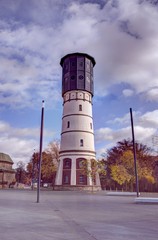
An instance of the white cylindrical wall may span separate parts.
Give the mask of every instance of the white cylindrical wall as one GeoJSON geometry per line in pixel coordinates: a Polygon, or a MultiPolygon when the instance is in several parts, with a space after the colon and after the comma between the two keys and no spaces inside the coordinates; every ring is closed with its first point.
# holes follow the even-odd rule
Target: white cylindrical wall
{"type": "MultiPolygon", "coordinates": [[[[63,179],[62,181],[63,175],[63,161],[67,158],[71,159],[71,166],[70,185],[76,185],[77,180],[76,177],[76,170],[77,168],[76,163],[77,159],[84,159],[89,161],[96,158],[95,154],[94,137],[93,123],[92,112],[92,98],[91,93],[84,91],[75,90],[71,91],[65,93],[63,97],[63,106],[62,129],[61,136],[60,159],[60,163],[56,179],[56,185],[62,185],[63,179]]],[[[90,176],[87,176],[87,184],[91,186],[93,184],[90,176]]],[[[87,166],[90,168],[90,165],[87,166]]]]}
{"type": "Polygon", "coordinates": [[[62,123],[61,143],[61,147],[60,151],[74,150],[89,151],[95,151],[94,146],[94,135],[93,128],[92,109],[91,94],[83,91],[70,91],[72,92],[67,92],[64,96],[63,116],[62,123]],[[83,145],[82,143],[81,141],[83,141],[83,145]]]}

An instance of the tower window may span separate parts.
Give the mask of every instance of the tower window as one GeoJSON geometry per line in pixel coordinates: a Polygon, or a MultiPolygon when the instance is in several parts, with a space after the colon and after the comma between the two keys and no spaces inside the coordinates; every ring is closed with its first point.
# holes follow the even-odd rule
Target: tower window
{"type": "Polygon", "coordinates": [[[90,123],[90,129],[92,129],[92,123],[90,123]]]}
{"type": "Polygon", "coordinates": [[[74,80],[75,78],[75,76],[73,74],[71,77],[71,80],[74,80]]]}
{"type": "Polygon", "coordinates": [[[71,169],[71,159],[67,158],[66,157],[63,161],[63,169],[71,169]]]}
{"type": "Polygon", "coordinates": [[[71,164],[69,160],[68,160],[66,161],[65,162],[65,168],[70,168],[71,166],[71,164]]]}
{"type": "Polygon", "coordinates": [[[65,168],[69,168],[70,166],[70,161],[68,159],[65,163],[65,168]]]}
{"type": "Polygon", "coordinates": [[[67,128],[70,128],[70,121],[68,121],[67,124],[67,128]]]}
{"type": "Polygon", "coordinates": [[[82,111],[82,105],[79,105],[79,111],[82,111]]]}
{"type": "Polygon", "coordinates": [[[76,89],[76,79],[75,75],[71,75],[70,80],[70,90],[72,90],[76,89]]]}
{"type": "Polygon", "coordinates": [[[83,75],[79,75],[79,79],[82,80],[84,79],[84,76],[83,75]]]}
{"type": "Polygon", "coordinates": [[[66,174],[64,177],[64,183],[67,184],[69,183],[69,178],[66,174]]]}
{"type": "Polygon", "coordinates": [[[79,183],[82,184],[85,182],[84,175],[80,175],[79,178],[79,183]]]}
{"type": "Polygon", "coordinates": [[[83,147],[83,139],[80,139],[80,146],[83,147]]]}

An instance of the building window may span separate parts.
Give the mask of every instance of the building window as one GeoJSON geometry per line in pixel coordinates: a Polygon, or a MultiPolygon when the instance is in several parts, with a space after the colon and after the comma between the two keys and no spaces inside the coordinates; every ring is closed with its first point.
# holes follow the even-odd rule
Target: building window
{"type": "Polygon", "coordinates": [[[79,183],[82,184],[85,182],[84,175],[80,175],[79,178],[79,183]]]}
{"type": "Polygon", "coordinates": [[[82,158],[78,158],[76,161],[76,168],[79,169],[83,169],[84,167],[85,165],[86,167],[86,159],[82,158]]]}
{"type": "Polygon", "coordinates": [[[66,174],[64,177],[64,183],[67,184],[69,183],[69,178],[66,174]]]}
{"type": "Polygon", "coordinates": [[[73,74],[71,77],[71,80],[74,80],[75,78],[75,76],[73,74]]]}
{"type": "Polygon", "coordinates": [[[79,111],[82,111],[82,105],[80,103],[79,107],[79,111]]]}
{"type": "Polygon", "coordinates": [[[78,166],[79,164],[79,168],[82,169],[83,168],[85,164],[84,165],[85,161],[84,160],[80,160],[78,166]]]}
{"type": "Polygon", "coordinates": [[[90,123],[90,129],[92,129],[92,123],[90,123]]]}
{"type": "Polygon", "coordinates": [[[67,124],[67,128],[70,128],[70,121],[68,121],[67,124]]]}
{"type": "Polygon", "coordinates": [[[71,169],[71,159],[67,158],[66,157],[63,161],[63,169],[71,169]]]}
{"type": "Polygon", "coordinates": [[[68,160],[66,160],[65,163],[65,168],[71,168],[71,162],[68,160]]]}
{"type": "Polygon", "coordinates": [[[83,147],[83,139],[80,139],[80,146],[83,147]]]}

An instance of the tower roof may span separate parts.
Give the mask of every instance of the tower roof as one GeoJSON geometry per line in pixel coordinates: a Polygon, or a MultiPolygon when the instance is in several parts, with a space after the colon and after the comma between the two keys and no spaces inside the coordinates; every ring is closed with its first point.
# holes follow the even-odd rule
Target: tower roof
{"type": "Polygon", "coordinates": [[[94,67],[96,63],[96,62],[94,58],[88,54],[87,53],[83,53],[75,52],[76,53],[72,53],[68,54],[61,58],[60,65],[63,66],[63,64],[64,60],[68,57],[74,56],[78,55],[76,56],[83,56],[90,59],[92,62],[94,67]]]}
{"type": "Polygon", "coordinates": [[[0,153],[0,162],[7,162],[13,164],[13,162],[9,155],[4,153],[0,153]]]}

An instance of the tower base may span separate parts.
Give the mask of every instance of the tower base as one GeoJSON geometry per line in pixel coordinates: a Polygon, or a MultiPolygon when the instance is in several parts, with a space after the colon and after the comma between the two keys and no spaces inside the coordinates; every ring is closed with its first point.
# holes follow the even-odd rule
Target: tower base
{"type": "Polygon", "coordinates": [[[79,185],[81,186],[73,185],[55,185],[54,188],[54,190],[63,191],[89,191],[93,192],[93,191],[97,192],[95,191],[99,191],[101,190],[101,186],[97,185],[99,186],[95,185],[94,186],[90,185],[79,185]]]}

